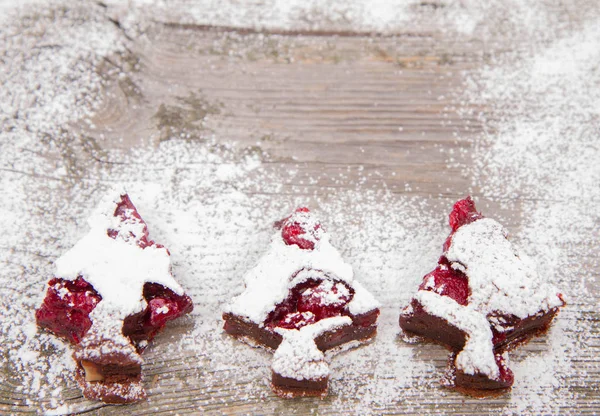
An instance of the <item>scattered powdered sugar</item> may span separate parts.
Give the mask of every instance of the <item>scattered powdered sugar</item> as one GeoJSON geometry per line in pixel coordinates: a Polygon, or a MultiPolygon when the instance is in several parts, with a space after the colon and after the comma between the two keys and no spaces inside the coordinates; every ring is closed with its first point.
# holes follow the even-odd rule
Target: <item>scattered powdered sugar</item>
{"type": "MultiPolygon", "coordinates": [[[[442,31],[446,34],[458,35],[467,39],[475,36],[485,42],[493,43],[499,37],[518,40],[524,37],[542,42],[549,36],[538,28],[550,26],[561,28],[565,23],[554,11],[561,6],[560,0],[546,0],[543,4],[535,0],[510,0],[500,1],[458,0],[433,1],[411,0],[332,0],[325,2],[317,0],[265,0],[241,7],[237,0],[130,0],[126,3],[119,0],[107,0],[106,4],[110,15],[129,30],[138,31],[150,22],[160,22],[170,24],[208,26],[257,30],[300,32],[378,33],[387,34],[442,31]]],[[[582,6],[574,3],[573,8],[582,6]]]]}
{"type": "Polygon", "coordinates": [[[500,57],[496,65],[485,68],[476,81],[484,90],[475,101],[494,102],[499,110],[493,115],[501,119],[492,123],[492,134],[476,142],[476,150],[480,156],[475,158],[476,175],[485,175],[488,181],[478,184],[485,193],[499,197],[516,198],[526,196],[547,201],[567,201],[572,197],[584,204],[598,200],[598,183],[600,179],[600,169],[595,162],[599,153],[597,143],[600,94],[593,86],[597,85],[600,76],[597,63],[600,59],[600,51],[597,46],[600,31],[598,19],[582,26],[580,29],[532,55],[500,57]],[[502,178],[502,184],[496,178],[502,178]]]}
{"type": "Polygon", "coordinates": [[[408,9],[419,2],[415,0],[405,0],[397,2],[390,2],[386,0],[356,0],[349,2],[337,0],[325,3],[315,0],[270,0],[252,3],[252,7],[243,7],[235,0],[220,1],[216,0],[205,0],[201,1],[181,0],[170,2],[162,0],[135,0],[126,7],[118,0],[110,0],[106,2],[112,9],[114,15],[125,21],[132,20],[137,23],[143,17],[154,21],[190,24],[277,30],[350,30],[375,31],[394,30],[410,16],[408,9]],[[130,15],[135,13],[135,19],[130,15]]]}

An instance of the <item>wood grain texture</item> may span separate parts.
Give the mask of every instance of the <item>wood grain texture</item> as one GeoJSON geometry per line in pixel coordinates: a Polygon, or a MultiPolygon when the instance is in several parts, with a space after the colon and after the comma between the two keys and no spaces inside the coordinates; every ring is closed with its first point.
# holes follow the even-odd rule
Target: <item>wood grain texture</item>
{"type": "MultiPolygon", "coordinates": [[[[447,207],[473,186],[474,196],[480,195],[458,164],[448,164],[449,158],[468,166],[471,162],[469,135],[476,135],[483,129],[478,119],[458,115],[453,93],[461,90],[461,71],[483,64],[476,45],[457,45],[428,33],[377,37],[325,32],[311,35],[292,33],[274,35],[191,26],[157,25],[143,38],[131,40],[131,62],[138,70],[134,77],[110,81],[102,105],[92,119],[96,128],[78,127],[101,146],[94,151],[75,156],[83,160],[95,157],[102,163],[102,148],[134,148],[150,136],[155,145],[175,131],[190,135],[193,140],[205,140],[214,135],[237,143],[240,149],[261,154],[265,167],[279,173],[295,169],[294,183],[283,183],[280,193],[320,193],[325,199],[329,189],[343,186],[353,189],[358,183],[357,167],[361,166],[362,187],[387,187],[393,192],[427,197],[440,206],[447,207]],[[343,184],[334,179],[344,174],[343,184]],[[296,184],[303,182],[303,191],[296,184]]],[[[265,385],[264,394],[241,397],[239,392],[258,382],[245,375],[245,370],[232,368],[213,372],[208,356],[169,351],[168,339],[180,337],[193,327],[193,321],[185,319],[166,329],[145,355],[144,374],[150,400],[124,408],[85,401],[74,385],[65,392],[72,409],[89,414],[176,414],[219,413],[225,414],[296,413],[339,414],[339,408],[333,405],[334,397],[288,401],[276,398],[265,385]],[[226,382],[234,372],[236,383],[226,382]]],[[[560,316],[571,326],[578,326],[578,319],[590,320],[594,333],[576,365],[588,371],[585,384],[577,377],[579,368],[573,369],[573,376],[565,381],[580,398],[577,414],[597,414],[600,376],[600,314],[588,304],[572,303],[560,316]],[[582,315],[574,313],[575,308],[584,308],[582,315]]],[[[419,399],[435,413],[481,414],[481,401],[437,388],[419,399]]],[[[509,229],[516,230],[520,227],[520,201],[489,201],[481,199],[489,216],[501,216],[509,229]]],[[[0,390],[0,413],[35,413],[37,409],[27,406],[25,397],[12,385],[1,385],[0,390]]],[[[440,377],[448,354],[438,346],[420,345],[416,358],[435,364],[436,373],[421,375],[424,384],[440,377]]],[[[414,413],[413,409],[395,403],[372,411],[383,414],[414,413]]],[[[501,410],[506,398],[487,399],[485,413],[501,410]]],[[[543,350],[546,340],[542,338],[528,345],[526,353],[543,350]]],[[[396,316],[401,305],[385,305],[384,316],[396,316]]],[[[597,260],[592,258],[589,272],[598,278],[597,260]]],[[[249,349],[248,353],[260,357],[267,353],[249,349]]],[[[100,71],[106,70],[115,64],[107,61],[100,71]]],[[[406,388],[407,397],[418,393],[406,388]]],[[[269,368],[261,368],[265,377],[269,368]]]]}
{"type": "Polygon", "coordinates": [[[200,30],[164,29],[134,50],[140,58],[142,96],[134,109],[129,105],[128,92],[115,85],[93,123],[111,128],[108,139],[126,138],[122,145],[126,147],[158,128],[158,140],[168,134],[173,123],[179,127],[182,120],[169,118],[169,111],[188,118],[189,128],[200,137],[213,134],[238,142],[240,146],[257,147],[269,155],[268,163],[299,165],[301,180],[303,175],[345,171],[348,166],[363,165],[368,172],[378,172],[373,182],[384,180],[394,190],[404,193],[407,183],[415,193],[439,195],[470,186],[459,170],[447,169],[447,150],[452,149],[459,159],[470,144],[457,141],[455,135],[481,131],[478,120],[458,116],[451,94],[460,82],[459,71],[473,65],[460,51],[451,60],[438,41],[432,38],[398,37],[392,38],[304,36],[300,37],[272,36],[265,42],[262,35],[243,35],[200,30]],[[228,57],[227,50],[237,51],[240,56],[228,57]]]}

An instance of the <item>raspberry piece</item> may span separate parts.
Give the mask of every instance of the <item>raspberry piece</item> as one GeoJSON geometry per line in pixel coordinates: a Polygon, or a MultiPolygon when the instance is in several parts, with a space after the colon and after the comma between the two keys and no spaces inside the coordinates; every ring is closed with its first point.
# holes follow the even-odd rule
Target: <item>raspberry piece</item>
{"type": "Polygon", "coordinates": [[[123,334],[129,337],[138,347],[138,349],[144,349],[140,342],[145,341],[151,341],[158,332],[165,326],[168,321],[175,319],[191,311],[193,307],[191,299],[186,295],[178,295],[171,290],[157,283],[145,283],[143,291],[143,295],[148,304],[142,312],[129,316],[124,320],[123,329],[123,334]]]}
{"type": "Polygon", "coordinates": [[[111,229],[107,230],[107,235],[112,238],[115,239],[119,238],[125,241],[133,240],[141,249],[154,244],[154,242],[148,240],[148,229],[146,224],[131,201],[128,195],[121,195],[121,201],[118,203],[113,215],[120,220],[119,230],[111,229]]]}
{"type": "MultiPolygon", "coordinates": [[[[79,343],[92,325],[89,315],[96,306],[102,299],[89,283],[80,277],[74,281],[55,278],[50,281],[46,296],[42,305],[36,312],[36,318],[39,325],[64,338],[75,344],[79,343]]],[[[124,320],[123,334],[129,337],[133,342],[150,341],[164,327],[167,322],[191,311],[193,307],[191,299],[185,295],[181,296],[159,284],[151,283],[145,283],[143,294],[148,304],[145,310],[137,314],[128,317],[124,320]]]]}
{"type": "Polygon", "coordinates": [[[495,360],[497,365],[498,365],[500,376],[499,378],[500,382],[508,386],[512,386],[514,382],[514,375],[512,371],[507,365],[505,360],[502,354],[495,354],[495,360]]]}
{"type": "Polygon", "coordinates": [[[336,283],[330,280],[324,280],[317,287],[307,289],[303,292],[298,301],[297,307],[299,312],[310,312],[315,315],[317,321],[329,317],[340,315],[343,309],[353,296],[350,290],[344,283],[338,282],[336,283]]]}
{"type": "Polygon", "coordinates": [[[450,264],[446,258],[442,257],[437,268],[433,271],[424,277],[423,281],[419,288],[421,290],[425,290],[432,291],[440,295],[449,297],[453,299],[458,303],[464,306],[468,304],[469,289],[467,276],[463,273],[450,267],[450,264]]]}
{"type": "Polygon", "coordinates": [[[297,308],[298,300],[305,289],[319,285],[319,281],[310,279],[295,286],[290,290],[287,298],[276,306],[274,310],[269,315],[265,321],[265,325],[271,327],[275,327],[289,315],[297,312],[297,308]]]}
{"type": "Polygon", "coordinates": [[[470,196],[469,196],[464,199],[457,201],[454,205],[449,217],[449,225],[452,227],[452,231],[445,241],[443,247],[444,251],[448,250],[451,244],[453,235],[456,230],[462,226],[473,222],[484,217],[476,209],[474,202],[470,196]]]}
{"type": "Polygon", "coordinates": [[[57,335],[65,338],[72,343],[79,343],[92,325],[89,315],[102,298],[89,283],[79,276],[75,281],[54,278],[49,281],[46,296],[41,306],[36,312],[36,318],[38,325],[46,328],[57,335]]]}
{"type": "Polygon", "coordinates": [[[293,214],[276,224],[276,226],[280,226],[282,230],[282,238],[287,245],[296,245],[302,249],[309,250],[313,250],[316,244],[320,239],[323,230],[319,221],[311,214],[309,208],[302,207],[295,210],[293,214]]]}
{"type": "Polygon", "coordinates": [[[299,329],[307,325],[312,324],[316,322],[316,318],[314,314],[310,312],[293,312],[285,316],[276,326],[287,329],[299,329]]]}
{"type": "Polygon", "coordinates": [[[289,296],[273,310],[265,321],[265,326],[272,327],[280,327],[290,329],[297,328],[314,323],[322,319],[329,317],[342,315],[347,313],[344,309],[346,305],[352,298],[354,294],[352,289],[348,287],[345,283],[332,281],[328,279],[322,280],[310,279],[291,288],[289,296]]]}
{"type": "Polygon", "coordinates": [[[476,209],[474,202],[470,196],[458,201],[454,204],[453,209],[449,216],[449,224],[451,227],[453,232],[463,225],[473,222],[483,217],[476,209]]]}
{"type": "Polygon", "coordinates": [[[265,325],[272,327],[276,326],[288,316],[288,315],[296,312],[297,296],[294,300],[292,295],[288,297],[288,298],[276,306],[274,310],[270,313],[268,317],[265,321],[265,325]]]}

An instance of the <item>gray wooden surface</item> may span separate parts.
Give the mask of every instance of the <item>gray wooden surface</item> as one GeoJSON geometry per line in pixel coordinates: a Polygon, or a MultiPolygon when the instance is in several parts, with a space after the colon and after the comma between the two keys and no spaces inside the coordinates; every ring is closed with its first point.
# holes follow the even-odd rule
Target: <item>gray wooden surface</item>
{"type": "MultiPolygon", "coordinates": [[[[447,207],[473,185],[460,167],[448,167],[449,151],[460,164],[470,165],[471,145],[467,138],[477,135],[483,128],[475,117],[460,116],[453,100],[462,83],[461,72],[484,64],[479,44],[457,44],[427,31],[389,36],[371,36],[348,33],[283,33],[273,36],[227,29],[166,24],[151,28],[142,39],[131,38],[128,55],[120,60],[135,69],[133,77],[121,78],[109,75],[114,63],[107,60],[98,70],[108,73],[103,105],[92,118],[95,129],[79,126],[90,137],[103,133],[102,147],[126,149],[140,145],[138,137],[167,138],[172,131],[191,131],[195,137],[224,137],[251,151],[259,152],[267,168],[277,172],[296,168],[295,184],[304,179],[304,188],[284,182],[280,193],[326,194],[329,187],[355,187],[348,166],[363,165],[364,188],[387,187],[394,193],[427,197],[433,206],[447,207]],[[350,175],[344,185],[334,179],[338,174],[350,175]],[[310,186],[310,178],[320,177],[318,185],[310,186]],[[229,50],[238,51],[230,57],[229,50]]],[[[341,410],[331,404],[332,399],[279,400],[265,387],[264,395],[241,399],[233,393],[251,382],[237,375],[237,384],[225,383],[205,389],[198,369],[210,372],[210,357],[174,354],[164,359],[170,337],[189,330],[193,323],[185,320],[167,330],[146,353],[144,371],[152,401],[123,408],[85,401],[75,386],[67,387],[67,403],[75,410],[97,414],[198,413],[207,412],[234,414],[312,412],[335,414],[341,410]],[[153,388],[159,378],[161,387],[153,388]]],[[[577,378],[578,368],[565,381],[580,398],[575,414],[594,414],[599,412],[597,383],[600,379],[598,311],[591,309],[575,315],[572,308],[591,306],[575,301],[560,316],[571,326],[578,326],[577,319],[590,320],[594,333],[576,365],[587,371],[585,383],[577,378]]],[[[485,410],[481,401],[438,389],[421,397],[422,405],[433,412],[471,414],[502,409],[503,398],[487,399],[485,410]]],[[[0,413],[36,412],[37,406],[28,407],[23,394],[10,385],[0,386],[0,413]]],[[[486,215],[501,216],[509,229],[516,230],[520,227],[520,205],[518,201],[486,202],[486,215]]],[[[423,378],[438,378],[445,364],[446,353],[438,347],[423,345],[420,358],[434,362],[438,371],[423,378]]],[[[401,403],[373,410],[383,413],[413,413],[401,403]]],[[[588,271],[597,280],[599,273],[597,258],[591,260],[588,271]]],[[[402,305],[384,305],[388,318],[396,315],[402,305]]],[[[534,341],[527,349],[543,348],[543,341],[534,341]]],[[[102,154],[82,153],[74,156],[83,159],[102,154]]],[[[419,395],[407,387],[406,397],[419,395]]],[[[475,186],[472,196],[481,198],[475,186]]]]}

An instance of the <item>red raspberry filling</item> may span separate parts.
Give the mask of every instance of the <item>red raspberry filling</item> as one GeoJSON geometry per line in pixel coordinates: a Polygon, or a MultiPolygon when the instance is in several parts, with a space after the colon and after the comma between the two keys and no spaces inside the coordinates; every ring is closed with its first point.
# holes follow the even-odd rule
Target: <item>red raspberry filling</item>
{"type": "Polygon", "coordinates": [[[287,245],[296,245],[302,249],[309,250],[313,250],[316,242],[320,240],[321,224],[312,215],[307,207],[302,207],[295,210],[293,214],[274,225],[281,228],[282,232],[282,238],[287,245]]]}
{"type": "Polygon", "coordinates": [[[498,366],[499,370],[499,381],[506,385],[511,386],[514,382],[514,375],[512,371],[507,365],[502,355],[500,354],[495,354],[495,361],[498,366]]]}
{"type": "Polygon", "coordinates": [[[476,209],[475,204],[471,197],[467,196],[466,198],[458,201],[454,204],[453,209],[449,216],[449,224],[453,230],[451,231],[455,231],[461,226],[472,222],[483,217],[476,209]]]}
{"type": "Polygon", "coordinates": [[[316,322],[316,316],[310,312],[293,312],[287,314],[276,326],[287,329],[299,329],[304,326],[312,324],[316,322]]]}
{"type": "Polygon", "coordinates": [[[127,236],[120,235],[120,231],[112,229],[107,230],[107,235],[115,240],[119,236],[125,240],[134,240],[141,249],[150,246],[154,246],[158,248],[163,248],[164,246],[148,239],[148,229],[146,224],[129,198],[127,194],[121,196],[121,201],[117,206],[114,213],[114,217],[119,217],[123,223],[127,223],[142,224],[142,235],[136,235],[129,231],[127,236]]]}
{"type": "Polygon", "coordinates": [[[433,271],[424,277],[419,289],[422,290],[432,291],[440,295],[449,297],[453,299],[458,303],[464,306],[468,304],[469,289],[467,276],[463,273],[450,267],[450,264],[445,257],[440,257],[439,266],[433,271]]]}
{"type": "Polygon", "coordinates": [[[449,224],[452,229],[452,231],[446,240],[443,246],[444,251],[448,250],[451,244],[452,237],[455,231],[462,226],[473,222],[484,217],[476,209],[475,204],[471,197],[469,195],[464,199],[460,200],[455,203],[449,217],[449,224]]]}
{"type": "Polygon", "coordinates": [[[297,307],[299,312],[310,312],[315,315],[317,321],[326,318],[340,315],[342,310],[349,301],[351,297],[350,291],[346,285],[340,282],[335,283],[331,281],[322,281],[318,286],[309,288],[303,292],[298,301],[297,307]]]}
{"type": "Polygon", "coordinates": [[[272,328],[277,327],[289,329],[299,329],[304,326],[317,322],[322,319],[335,316],[350,316],[346,306],[354,296],[353,290],[343,282],[327,280],[319,280],[311,279],[292,288],[287,299],[276,306],[265,321],[265,325],[272,328]]]}
{"type": "Polygon", "coordinates": [[[145,283],[143,293],[144,298],[147,302],[147,306],[144,311],[130,316],[124,320],[123,329],[123,334],[131,339],[137,345],[140,350],[146,347],[138,344],[142,341],[151,341],[158,332],[165,326],[168,321],[172,320],[192,311],[193,307],[191,299],[186,295],[178,295],[168,288],[156,283],[145,283]]]}
{"type": "Polygon", "coordinates": [[[59,336],[64,337],[72,343],[79,343],[92,324],[89,314],[102,299],[89,283],[80,277],[73,281],[54,278],[49,281],[47,293],[42,305],[36,312],[36,318],[38,325],[47,329],[59,336]]]}
{"type": "MultiPolygon", "coordinates": [[[[71,281],[55,278],[50,281],[46,296],[42,305],[36,312],[36,317],[38,325],[45,328],[59,336],[63,337],[75,344],[80,342],[92,325],[89,315],[101,300],[100,296],[89,283],[79,276],[75,281],[71,281]]],[[[193,307],[191,299],[185,295],[181,296],[159,284],[151,283],[145,283],[143,291],[143,295],[148,304],[145,310],[137,314],[128,317],[124,320],[123,334],[129,337],[133,342],[150,341],[165,325],[169,321],[191,311],[193,307]]]]}

